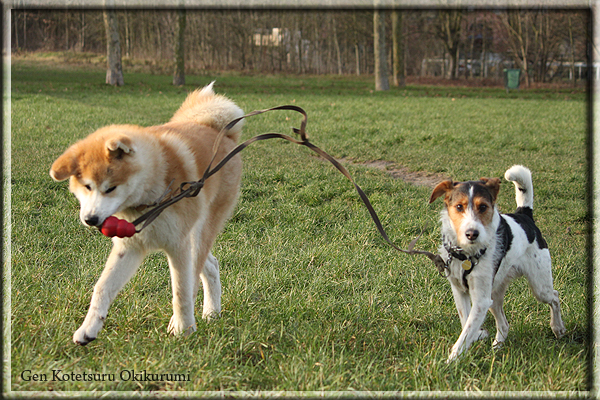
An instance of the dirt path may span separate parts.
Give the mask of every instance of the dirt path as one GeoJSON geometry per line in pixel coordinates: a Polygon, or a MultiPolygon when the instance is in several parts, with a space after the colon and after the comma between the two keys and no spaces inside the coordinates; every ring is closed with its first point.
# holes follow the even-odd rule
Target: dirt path
{"type": "Polygon", "coordinates": [[[390,161],[380,160],[365,162],[356,162],[350,158],[337,159],[341,162],[354,165],[360,165],[380,170],[389,174],[392,178],[399,179],[418,186],[423,186],[432,188],[440,182],[450,178],[441,174],[422,171],[411,171],[407,168],[390,161]]]}

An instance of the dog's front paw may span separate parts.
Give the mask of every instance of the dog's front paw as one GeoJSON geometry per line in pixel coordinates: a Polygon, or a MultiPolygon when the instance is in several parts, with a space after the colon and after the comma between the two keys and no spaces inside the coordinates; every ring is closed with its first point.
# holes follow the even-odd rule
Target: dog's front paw
{"type": "Polygon", "coordinates": [[[84,346],[97,338],[98,333],[103,325],[103,321],[99,320],[95,323],[90,324],[85,322],[74,334],[73,337],[73,342],[80,345],[84,346]]]}
{"type": "Polygon", "coordinates": [[[566,329],[563,324],[562,326],[556,327],[557,328],[553,327],[552,329],[555,336],[558,339],[562,338],[566,333],[566,329]]]}
{"type": "Polygon", "coordinates": [[[446,362],[448,364],[458,359],[462,352],[459,345],[457,344],[453,344],[455,345],[451,348],[449,356],[446,362]]]}
{"type": "Polygon", "coordinates": [[[177,318],[173,315],[168,326],[168,332],[173,335],[180,335],[187,336],[196,331],[196,325],[195,321],[188,322],[184,321],[180,318],[177,318]]]}
{"type": "Polygon", "coordinates": [[[447,360],[446,359],[446,364],[449,364],[455,361],[459,358],[459,354],[457,351],[453,350],[452,350],[447,360]]]}
{"type": "Polygon", "coordinates": [[[492,345],[494,350],[498,350],[502,349],[503,345],[504,345],[504,341],[501,341],[497,339],[495,339],[492,345]]]}

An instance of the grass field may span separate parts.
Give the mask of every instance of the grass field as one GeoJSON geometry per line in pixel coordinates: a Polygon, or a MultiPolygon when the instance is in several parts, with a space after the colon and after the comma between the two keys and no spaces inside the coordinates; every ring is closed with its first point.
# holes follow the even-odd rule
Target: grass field
{"type": "MultiPolygon", "coordinates": [[[[383,93],[371,92],[372,82],[366,78],[219,75],[188,76],[186,88],[172,88],[170,76],[126,74],[123,88],[106,87],[103,70],[53,66],[15,61],[12,66],[12,218],[10,388],[14,391],[232,391],[242,394],[255,391],[347,392],[359,391],[584,392],[589,387],[588,288],[588,238],[591,218],[588,211],[587,106],[585,93],[570,90],[505,92],[501,89],[408,87],[383,93]],[[71,336],[84,319],[93,288],[110,248],[110,240],[78,223],[78,204],[64,183],[54,183],[48,175],[49,167],[69,144],[110,123],[159,124],[168,120],[190,90],[216,79],[216,91],[232,98],[246,111],[286,104],[302,106],[308,113],[308,132],[313,142],[337,157],[355,160],[348,168],[370,198],[393,241],[403,247],[428,224],[418,246],[434,252],[439,242],[438,214],[442,203],[427,204],[431,188],[412,185],[358,163],[375,160],[391,161],[415,171],[438,173],[460,180],[502,175],[514,162],[531,168],[536,192],[535,214],[553,255],[555,288],[559,291],[567,335],[555,340],[549,327],[550,310],[532,297],[524,279],[510,286],[504,308],[512,328],[504,349],[492,351],[491,339],[478,342],[457,362],[446,365],[448,351],[460,333],[460,322],[453,303],[450,287],[426,258],[401,255],[383,242],[350,183],[331,166],[305,149],[281,141],[261,142],[243,151],[244,173],[239,206],[213,249],[221,265],[223,309],[221,318],[208,325],[197,313],[198,331],[187,338],[167,336],[166,329],[172,310],[167,260],[161,253],[149,257],[114,302],[99,338],[84,348],[71,343],[71,336]],[[153,374],[184,374],[186,381],[138,381],[129,372],[153,374]],[[85,381],[74,374],[113,374],[104,381],[85,381]]],[[[301,121],[295,113],[279,112],[248,119],[243,138],[266,132],[290,133],[301,121]]],[[[499,200],[501,211],[513,211],[514,193],[511,185],[503,182],[499,200]]],[[[495,333],[491,315],[483,326],[495,333]]]]}

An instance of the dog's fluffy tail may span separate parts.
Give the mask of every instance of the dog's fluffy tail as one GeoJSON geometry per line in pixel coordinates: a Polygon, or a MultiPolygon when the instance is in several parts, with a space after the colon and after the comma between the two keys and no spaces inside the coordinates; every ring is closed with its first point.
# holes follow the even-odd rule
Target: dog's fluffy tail
{"type": "MultiPolygon", "coordinates": [[[[179,109],[172,118],[170,122],[192,122],[211,127],[218,131],[224,128],[232,120],[243,116],[244,112],[232,101],[225,97],[220,95],[216,95],[213,90],[214,81],[203,88],[190,93],[179,109]]],[[[244,120],[241,120],[231,129],[225,135],[237,141],[241,133],[244,120]]]]}
{"type": "Polygon", "coordinates": [[[529,169],[520,165],[515,165],[506,171],[504,176],[506,180],[514,182],[515,187],[517,207],[521,207],[533,209],[533,187],[531,173],[529,169]]]}

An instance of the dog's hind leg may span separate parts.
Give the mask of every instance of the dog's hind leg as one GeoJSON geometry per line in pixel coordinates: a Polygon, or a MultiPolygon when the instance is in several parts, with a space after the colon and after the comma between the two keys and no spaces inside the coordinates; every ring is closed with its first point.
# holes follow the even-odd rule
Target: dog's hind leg
{"type": "Polygon", "coordinates": [[[221,310],[221,287],[219,269],[219,264],[216,258],[209,252],[204,267],[200,273],[200,278],[202,282],[204,298],[203,303],[203,312],[202,317],[207,320],[219,317],[221,310]]]}
{"type": "Polygon", "coordinates": [[[84,321],[80,328],[74,333],[73,340],[76,344],[85,345],[96,338],[104,323],[107,316],[108,310],[115,297],[125,284],[129,281],[136,271],[144,257],[145,253],[136,248],[125,248],[120,239],[115,239],[114,244],[103,271],[99,279],[94,288],[91,303],[88,312],[84,321]]]}
{"type": "Polygon", "coordinates": [[[508,285],[509,281],[503,281],[498,287],[494,287],[492,294],[492,305],[490,310],[495,319],[497,329],[495,339],[493,343],[493,348],[500,348],[504,342],[508,334],[509,329],[509,325],[503,309],[503,304],[504,298],[508,285]]]}
{"type": "MultiPolygon", "coordinates": [[[[194,229],[192,239],[196,254],[195,267],[195,283],[194,294],[197,295],[200,283],[202,283],[203,291],[203,309],[202,318],[209,321],[220,316],[221,310],[221,297],[222,293],[219,268],[219,264],[217,260],[211,252],[214,243],[235,205],[236,196],[223,196],[223,198],[214,201],[214,207],[210,212],[207,219],[202,224],[198,224],[194,229]]],[[[233,186],[230,190],[237,190],[237,186],[233,186]]]]}
{"type": "Polygon", "coordinates": [[[221,288],[219,268],[219,263],[210,250],[214,242],[217,232],[218,232],[209,220],[208,223],[200,224],[194,228],[191,245],[193,249],[194,281],[194,304],[201,284],[203,289],[203,308],[202,319],[209,320],[219,317],[221,310],[221,288]]]}
{"type": "Polygon", "coordinates": [[[196,330],[196,326],[194,312],[194,271],[190,249],[183,244],[179,248],[167,252],[170,270],[173,296],[173,315],[168,326],[168,333],[188,335],[196,330]]]}
{"type": "Polygon", "coordinates": [[[548,250],[539,254],[534,254],[533,261],[527,267],[523,269],[523,273],[527,279],[532,292],[536,299],[541,302],[549,305],[551,309],[551,316],[550,325],[553,332],[557,338],[561,338],[566,332],[561,316],[560,302],[558,292],[553,287],[553,281],[551,269],[551,260],[548,250]]]}

